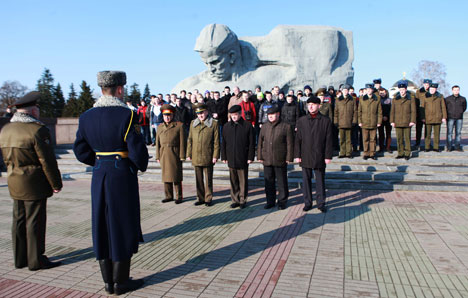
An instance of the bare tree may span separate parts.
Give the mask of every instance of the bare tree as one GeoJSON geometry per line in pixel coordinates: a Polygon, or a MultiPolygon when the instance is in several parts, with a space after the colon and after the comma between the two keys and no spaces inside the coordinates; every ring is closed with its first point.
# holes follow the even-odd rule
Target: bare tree
{"type": "Polygon", "coordinates": [[[21,84],[17,81],[5,81],[1,87],[0,88],[0,107],[4,109],[12,104],[18,99],[23,96],[27,90],[27,87],[21,84]]]}
{"type": "Polygon", "coordinates": [[[438,91],[445,96],[449,95],[450,89],[449,84],[446,80],[446,66],[442,63],[435,61],[422,60],[418,64],[417,68],[413,70],[411,75],[412,77],[412,81],[419,86],[422,86],[424,78],[431,79],[434,83],[438,83],[439,85],[438,91]]]}

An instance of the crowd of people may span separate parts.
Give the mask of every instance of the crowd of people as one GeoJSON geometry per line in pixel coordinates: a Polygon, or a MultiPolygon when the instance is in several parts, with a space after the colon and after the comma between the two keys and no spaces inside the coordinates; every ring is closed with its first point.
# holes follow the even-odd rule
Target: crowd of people
{"type": "Polygon", "coordinates": [[[420,150],[422,134],[424,128],[424,145],[423,150],[440,152],[440,124],[447,123],[447,151],[462,151],[461,140],[461,129],[463,122],[463,114],[466,109],[466,99],[460,95],[460,87],[454,84],[451,95],[445,98],[437,90],[438,84],[426,78],[423,84],[415,93],[407,90],[407,81],[403,80],[398,83],[398,92],[391,98],[388,89],[383,87],[381,79],[375,79],[373,83],[367,84],[356,93],[354,88],[346,84],[341,85],[337,90],[332,86],[324,86],[313,92],[312,88],[306,85],[302,90],[289,90],[286,94],[277,86],[268,91],[263,91],[259,85],[254,90],[242,91],[236,86],[232,91],[228,85],[222,92],[207,90],[203,93],[196,89],[192,92],[182,91],[178,94],[152,95],[150,99],[142,99],[137,109],[127,100],[127,105],[136,111],[147,144],[155,145],[157,128],[163,121],[161,110],[162,104],[169,104],[175,108],[174,121],[182,123],[188,137],[190,122],[196,118],[194,106],[202,103],[207,105],[208,112],[219,123],[220,139],[223,126],[230,120],[228,109],[234,105],[240,105],[242,118],[253,125],[256,141],[263,124],[268,123],[266,111],[273,106],[278,106],[281,120],[295,128],[299,118],[308,114],[306,102],[312,95],[321,99],[320,113],[333,121],[333,149],[339,152],[339,158],[353,158],[360,150],[364,159],[377,159],[376,151],[392,153],[396,146],[398,151],[396,158],[410,158],[412,149],[420,150]],[[411,129],[414,125],[415,129],[414,145],[410,145],[411,129]],[[396,144],[392,144],[391,129],[395,129],[397,137],[396,144]]]}

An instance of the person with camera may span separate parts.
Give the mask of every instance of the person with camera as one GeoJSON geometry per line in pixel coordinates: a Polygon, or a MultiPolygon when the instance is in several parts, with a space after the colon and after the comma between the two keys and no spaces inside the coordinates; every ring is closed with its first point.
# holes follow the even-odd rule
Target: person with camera
{"type": "Polygon", "coordinates": [[[241,108],[241,115],[244,120],[249,123],[254,127],[256,122],[256,112],[254,104],[249,100],[249,96],[248,92],[244,90],[241,96],[242,100],[240,104],[239,105],[241,108]]]}

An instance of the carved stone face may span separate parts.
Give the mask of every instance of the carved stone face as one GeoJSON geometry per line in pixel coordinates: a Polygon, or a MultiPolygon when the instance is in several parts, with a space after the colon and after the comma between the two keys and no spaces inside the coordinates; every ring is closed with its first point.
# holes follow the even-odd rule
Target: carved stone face
{"type": "Polygon", "coordinates": [[[234,51],[228,52],[211,51],[209,52],[200,52],[200,57],[207,67],[209,72],[210,78],[215,81],[219,82],[224,81],[231,80],[232,76],[235,59],[234,55],[234,51]]]}

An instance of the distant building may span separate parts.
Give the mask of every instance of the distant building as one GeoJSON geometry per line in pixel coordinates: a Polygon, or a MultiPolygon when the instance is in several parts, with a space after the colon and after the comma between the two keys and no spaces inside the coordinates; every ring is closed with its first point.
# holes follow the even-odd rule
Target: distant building
{"type": "Polygon", "coordinates": [[[408,86],[407,90],[411,92],[416,93],[419,87],[412,81],[405,78],[401,78],[403,79],[396,81],[389,90],[389,95],[391,98],[399,91],[398,87],[398,83],[401,81],[406,81],[408,85],[408,86]]]}

